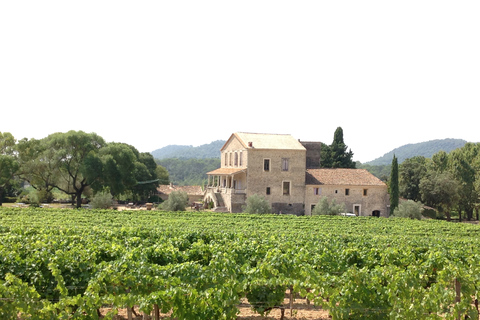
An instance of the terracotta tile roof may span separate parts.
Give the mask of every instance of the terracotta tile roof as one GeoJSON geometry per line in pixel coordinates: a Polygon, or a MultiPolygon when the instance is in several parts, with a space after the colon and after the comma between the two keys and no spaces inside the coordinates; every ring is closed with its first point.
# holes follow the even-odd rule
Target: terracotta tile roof
{"type": "Polygon", "coordinates": [[[299,141],[289,134],[272,134],[252,133],[238,132],[233,134],[231,138],[235,136],[239,139],[246,148],[267,149],[297,150],[306,150],[305,148],[299,141]]]}
{"type": "Polygon", "coordinates": [[[184,191],[189,195],[203,195],[204,193],[201,186],[180,186],[169,184],[171,185],[160,185],[157,189],[158,192],[162,194],[167,194],[167,195],[174,191],[184,191]]]}
{"type": "Polygon", "coordinates": [[[386,186],[386,184],[366,170],[364,169],[337,169],[308,169],[306,176],[306,185],[344,185],[367,186],[386,186]]]}

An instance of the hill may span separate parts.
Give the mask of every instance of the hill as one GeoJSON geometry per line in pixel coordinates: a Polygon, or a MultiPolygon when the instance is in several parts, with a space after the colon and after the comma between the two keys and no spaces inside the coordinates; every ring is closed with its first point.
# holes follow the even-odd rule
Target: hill
{"type": "Polygon", "coordinates": [[[406,159],[411,158],[415,156],[423,156],[427,158],[431,158],[434,154],[440,151],[450,152],[455,149],[463,147],[467,142],[467,141],[460,139],[439,139],[418,143],[412,144],[408,144],[395,149],[387,153],[383,156],[371,161],[366,163],[366,164],[374,166],[377,165],[387,165],[391,164],[394,154],[398,158],[398,162],[401,163],[406,159]]]}
{"type": "Polygon", "coordinates": [[[190,145],[169,145],[151,152],[154,158],[159,159],[173,158],[184,159],[192,159],[194,158],[199,159],[216,158],[220,158],[220,150],[226,142],[225,140],[219,140],[206,144],[195,147],[190,145]]]}

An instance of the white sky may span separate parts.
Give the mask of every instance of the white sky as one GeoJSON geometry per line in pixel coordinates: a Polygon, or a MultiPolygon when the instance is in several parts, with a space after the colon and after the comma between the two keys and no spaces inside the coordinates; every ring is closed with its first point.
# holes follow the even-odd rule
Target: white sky
{"type": "Polygon", "coordinates": [[[478,109],[480,105],[480,1],[408,1],[280,1],[226,1],[89,1],[22,1],[0,1],[0,132],[10,132],[17,138],[42,138],[54,132],[73,130],[96,132],[108,141],[126,142],[147,153],[170,144],[200,145],[221,139],[226,140],[234,132],[288,133],[301,140],[331,143],[337,126],[343,127],[345,143],[353,150],[355,159],[366,163],[404,144],[444,138],[458,138],[473,142],[480,141],[478,109]]]}

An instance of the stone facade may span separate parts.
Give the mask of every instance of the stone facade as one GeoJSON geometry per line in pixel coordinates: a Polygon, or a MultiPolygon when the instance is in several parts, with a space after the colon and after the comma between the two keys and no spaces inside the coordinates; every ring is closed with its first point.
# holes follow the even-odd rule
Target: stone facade
{"type": "Polygon", "coordinates": [[[320,166],[320,160],[321,142],[301,142],[288,135],[243,133],[234,133],[221,149],[221,168],[208,172],[209,180],[204,199],[208,203],[213,203],[217,211],[234,212],[241,212],[247,198],[254,194],[262,195],[268,200],[272,207],[272,212],[284,214],[310,215],[312,206],[316,204],[322,195],[333,198],[346,204],[347,211],[365,215],[377,214],[386,215],[386,202],[388,198],[385,184],[368,173],[355,171],[355,169],[343,169],[351,171],[342,171],[343,179],[337,179],[335,185],[331,183],[332,176],[327,174],[329,181],[321,181],[320,166]],[[347,188],[348,196],[344,196],[347,188]],[[354,172],[358,174],[348,174],[354,172]],[[346,181],[345,176],[349,177],[346,181]]]}
{"type": "Polygon", "coordinates": [[[371,174],[367,170],[359,169],[308,169],[306,177],[306,207],[305,214],[310,215],[314,206],[323,197],[327,197],[330,201],[335,199],[337,203],[344,203],[346,212],[355,214],[359,216],[381,216],[388,217],[389,196],[386,184],[371,174]]]}

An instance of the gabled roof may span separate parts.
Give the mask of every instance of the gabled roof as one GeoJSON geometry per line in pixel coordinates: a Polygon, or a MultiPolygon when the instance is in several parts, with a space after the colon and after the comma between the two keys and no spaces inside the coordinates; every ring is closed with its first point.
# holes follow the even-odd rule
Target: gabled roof
{"type": "Polygon", "coordinates": [[[338,168],[336,169],[307,169],[306,180],[306,185],[341,185],[364,186],[386,186],[386,184],[366,170],[364,169],[346,169],[338,168]]]}
{"type": "Polygon", "coordinates": [[[222,151],[233,138],[237,138],[244,147],[250,149],[270,149],[293,150],[306,150],[305,148],[299,141],[289,134],[274,134],[252,133],[238,132],[231,135],[229,139],[222,148],[222,151]]]}

